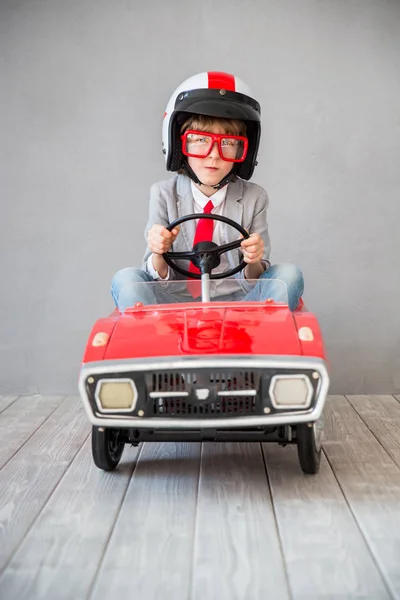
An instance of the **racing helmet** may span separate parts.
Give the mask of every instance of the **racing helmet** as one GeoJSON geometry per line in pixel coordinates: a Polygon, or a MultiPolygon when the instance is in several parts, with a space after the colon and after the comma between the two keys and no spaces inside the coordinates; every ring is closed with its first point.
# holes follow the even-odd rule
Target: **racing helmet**
{"type": "MultiPolygon", "coordinates": [[[[256,166],[261,130],[260,105],[252,96],[249,88],[242,80],[235,76],[224,72],[203,72],[189,78],[179,85],[170,98],[165,109],[162,132],[162,150],[165,157],[166,167],[168,171],[177,171],[184,167],[192,179],[197,179],[187,164],[182,151],[181,134],[181,128],[184,122],[193,114],[197,114],[228,119],[234,119],[243,121],[247,127],[248,149],[246,157],[243,162],[235,164],[230,174],[234,173],[243,179],[250,179],[256,166]]],[[[227,182],[220,182],[219,187],[227,182]]]]}

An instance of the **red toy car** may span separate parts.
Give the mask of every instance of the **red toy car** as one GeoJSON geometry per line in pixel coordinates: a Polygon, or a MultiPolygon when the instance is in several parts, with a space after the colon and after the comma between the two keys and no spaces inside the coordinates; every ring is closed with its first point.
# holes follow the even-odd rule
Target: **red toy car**
{"type": "MultiPolygon", "coordinates": [[[[265,302],[227,302],[209,301],[214,280],[229,276],[246,266],[244,261],[234,270],[221,274],[212,274],[222,253],[240,246],[240,240],[220,247],[210,241],[197,244],[190,253],[168,253],[164,257],[173,268],[185,275],[189,272],[177,265],[174,260],[191,260],[201,270],[202,302],[148,305],[139,303],[122,313],[116,309],[108,318],[99,319],[95,324],[88,339],[79,378],[79,391],[92,426],[92,447],[94,463],[101,469],[112,470],[117,466],[126,443],[137,445],[142,441],[237,441],[276,442],[282,445],[297,443],[300,465],[305,473],[317,473],[320,461],[322,433],[322,415],[329,382],[322,339],[317,319],[301,305],[292,313],[286,302],[276,302],[270,299],[265,302]]],[[[239,225],[224,217],[203,214],[201,218],[221,220],[233,226],[246,238],[249,234],[239,225]]],[[[182,280],[167,283],[157,282],[137,285],[156,286],[182,286],[182,280]]],[[[169,226],[170,230],[185,220],[198,219],[200,215],[188,215],[177,220],[169,226]]]]}

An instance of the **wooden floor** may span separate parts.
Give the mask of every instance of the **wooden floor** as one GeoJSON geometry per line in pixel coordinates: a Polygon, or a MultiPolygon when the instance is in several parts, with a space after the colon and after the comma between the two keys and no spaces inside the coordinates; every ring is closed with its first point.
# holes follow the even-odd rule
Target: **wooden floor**
{"type": "Polygon", "coordinates": [[[135,598],[140,600],[331,599],[369,598],[374,600],[400,598],[400,396],[330,396],[325,413],[325,443],[320,473],[314,477],[301,474],[295,448],[256,443],[154,443],[126,449],[119,469],[112,473],[100,472],[92,463],[88,422],[78,397],[15,397],[0,397],[0,600],[60,600],[135,598]]]}

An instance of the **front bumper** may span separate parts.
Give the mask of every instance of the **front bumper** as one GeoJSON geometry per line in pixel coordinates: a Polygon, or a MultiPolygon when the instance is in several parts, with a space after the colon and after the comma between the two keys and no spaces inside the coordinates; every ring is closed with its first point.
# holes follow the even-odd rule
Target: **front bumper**
{"type": "Polygon", "coordinates": [[[329,386],[329,377],[325,362],[321,358],[299,356],[234,356],[197,357],[193,356],[181,358],[140,359],[86,363],[82,366],[79,379],[79,390],[88,418],[93,425],[103,427],[162,430],[178,430],[252,428],[312,422],[318,420],[322,413],[329,386]],[[306,409],[276,409],[271,402],[271,398],[261,389],[256,391],[252,410],[260,414],[244,414],[233,413],[228,416],[219,413],[214,415],[184,414],[165,417],[150,414],[148,391],[144,382],[150,375],[162,373],[182,373],[184,378],[187,373],[224,372],[240,371],[259,372],[261,382],[272,373],[314,374],[313,392],[310,404],[306,409]],[[143,415],[121,413],[102,413],[96,405],[88,380],[94,381],[108,377],[125,378],[129,375],[138,381],[139,399],[135,412],[143,415]]]}

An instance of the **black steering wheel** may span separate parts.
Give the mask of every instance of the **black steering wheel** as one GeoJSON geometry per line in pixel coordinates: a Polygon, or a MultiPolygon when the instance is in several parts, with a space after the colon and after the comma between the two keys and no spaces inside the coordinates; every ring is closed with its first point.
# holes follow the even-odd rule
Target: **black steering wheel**
{"type": "MultiPolygon", "coordinates": [[[[162,255],[166,263],[172,268],[184,276],[196,279],[201,279],[201,274],[209,274],[210,279],[221,279],[229,277],[240,271],[247,265],[243,258],[238,266],[222,273],[211,275],[211,270],[217,267],[220,263],[220,255],[241,246],[242,239],[239,240],[220,246],[212,242],[199,242],[193,247],[192,251],[182,252],[167,252],[162,255]],[[189,260],[200,269],[200,274],[196,273],[192,273],[178,266],[174,261],[178,259],[189,260]]],[[[236,229],[246,239],[250,237],[247,231],[241,225],[226,217],[218,215],[206,214],[198,213],[200,214],[191,214],[177,219],[167,226],[167,230],[171,231],[177,226],[186,221],[201,219],[208,219],[220,221],[229,225],[236,229]]]]}

